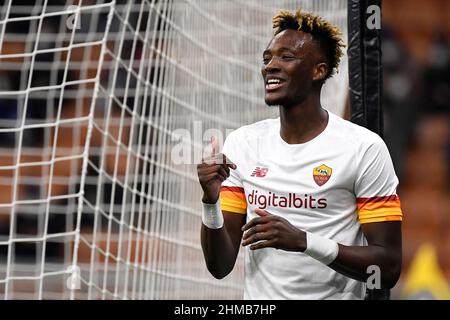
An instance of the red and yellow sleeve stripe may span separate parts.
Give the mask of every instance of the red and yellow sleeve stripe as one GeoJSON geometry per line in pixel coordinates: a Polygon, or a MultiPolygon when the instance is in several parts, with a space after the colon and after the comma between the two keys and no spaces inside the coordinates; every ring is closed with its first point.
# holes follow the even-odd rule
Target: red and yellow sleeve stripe
{"type": "Polygon", "coordinates": [[[359,220],[361,224],[367,223],[387,221],[402,221],[402,213],[399,196],[395,195],[390,195],[392,196],[357,198],[357,211],[359,220]]]}
{"type": "Polygon", "coordinates": [[[230,187],[222,186],[220,192],[220,200],[221,210],[242,214],[246,214],[247,204],[243,187],[230,187]]]}

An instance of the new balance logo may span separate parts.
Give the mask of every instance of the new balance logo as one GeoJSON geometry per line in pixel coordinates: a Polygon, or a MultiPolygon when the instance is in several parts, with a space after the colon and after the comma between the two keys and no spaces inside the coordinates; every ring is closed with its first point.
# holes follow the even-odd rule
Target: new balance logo
{"type": "Polygon", "coordinates": [[[258,177],[260,178],[265,177],[268,171],[268,168],[260,167],[256,167],[253,172],[252,171],[251,177],[258,177]]]}

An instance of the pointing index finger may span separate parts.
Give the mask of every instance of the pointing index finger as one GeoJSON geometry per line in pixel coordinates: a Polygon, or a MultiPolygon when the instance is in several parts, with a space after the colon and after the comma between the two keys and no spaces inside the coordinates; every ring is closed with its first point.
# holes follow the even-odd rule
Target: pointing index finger
{"type": "Polygon", "coordinates": [[[218,152],[219,147],[218,142],[218,140],[216,136],[212,136],[211,139],[212,152],[211,156],[214,158],[218,152]]]}

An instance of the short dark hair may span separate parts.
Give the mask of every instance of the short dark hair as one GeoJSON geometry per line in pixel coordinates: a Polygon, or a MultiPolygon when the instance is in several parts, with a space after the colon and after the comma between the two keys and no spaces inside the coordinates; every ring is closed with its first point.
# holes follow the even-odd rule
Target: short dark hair
{"type": "Polygon", "coordinates": [[[325,55],[329,69],[327,74],[325,80],[331,77],[335,71],[338,71],[338,66],[343,55],[342,49],[346,46],[345,45],[342,39],[342,35],[338,28],[322,18],[321,17],[308,12],[303,12],[299,9],[294,14],[286,10],[281,10],[272,19],[273,23],[274,35],[288,29],[302,31],[308,33],[310,33],[317,42],[325,55]]]}

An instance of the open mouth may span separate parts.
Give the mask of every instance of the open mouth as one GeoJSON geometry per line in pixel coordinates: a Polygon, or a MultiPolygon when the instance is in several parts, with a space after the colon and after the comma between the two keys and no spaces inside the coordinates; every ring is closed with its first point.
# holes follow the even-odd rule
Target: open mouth
{"type": "Polygon", "coordinates": [[[284,80],[276,78],[270,78],[266,80],[265,88],[267,91],[271,91],[275,90],[279,88],[283,85],[284,81],[284,80]]]}

